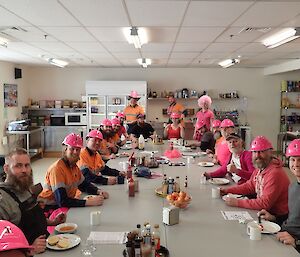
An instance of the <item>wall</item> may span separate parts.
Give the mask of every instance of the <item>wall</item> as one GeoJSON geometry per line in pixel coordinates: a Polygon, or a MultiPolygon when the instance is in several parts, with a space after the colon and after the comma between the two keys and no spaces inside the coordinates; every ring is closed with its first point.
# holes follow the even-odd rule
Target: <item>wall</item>
{"type": "MultiPolygon", "coordinates": [[[[34,99],[68,99],[81,100],[80,96],[85,94],[85,80],[146,80],[148,83],[148,88],[159,92],[163,90],[172,91],[185,87],[200,91],[207,90],[211,94],[217,96],[218,92],[223,92],[237,90],[240,96],[246,96],[248,100],[247,115],[247,120],[251,127],[253,135],[265,135],[269,137],[276,147],[277,138],[277,134],[279,130],[280,82],[284,79],[291,80],[300,80],[300,76],[299,72],[294,72],[270,76],[263,76],[263,69],[246,69],[232,68],[228,69],[188,68],[152,68],[148,69],[134,68],[113,68],[109,69],[97,68],[64,68],[66,69],[52,68],[32,67],[28,69],[28,78],[30,97],[34,99]]],[[[152,101],[148,106],[148,118],[153,120],[156,116],[161,119],[161,109],[167,106],[167,101],[152,101]]],[[[196,101],[191,101],[188,105],[197,108],[196,101]]]]}
{"type": "MultiPolygon", "coordinates": [[[[8,151],[8,145],[3,145],[2,142],[3,135],[5,135],[6,126],[9,121],[16,120],[17,118],[21,118],[21,111],[23,106],[27,104],[28,94],[28,83],[26,83],[27,75],[27,69],[22,66],[10,63],[4,62],[0,62],[0,86],[1,84],[0,91],[0,128],[0,155],[6,154],[8,151]],[[18,84],[18,107],[8,107],[4,108],[4,97],[3,84],[18,84]],[[15,80],[14,77],[14,67],[22,68],[22,74],[23,78],[15,80]]],[[[15,142],[19,138],[11,136],[13,137],[9,137],[9,141],[11,147],[15,146],[15,142]]]]}

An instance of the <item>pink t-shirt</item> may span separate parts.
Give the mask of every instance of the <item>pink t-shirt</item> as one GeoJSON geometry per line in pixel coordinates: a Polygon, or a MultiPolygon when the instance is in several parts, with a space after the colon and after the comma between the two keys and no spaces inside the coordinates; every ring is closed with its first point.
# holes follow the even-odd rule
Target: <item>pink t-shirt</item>
{"type": "Polygon", "coordinates": [[[226,165],[228,160],[229,160],[231,154],[227,143],[225,139],[224,139],[218,143],[215,147],[215,154],[217,155],[217,159],[219,163],[221,166],[226,165]]]}
{"type": "Polygon", "coordinates": [[[202,120],[204,121],[206,126],[209,131],[210,129],[212,120],[214,120],[214,113],[210,110],[206,110],[204,113],[201,109],[196,115],[197,119],[197,123],[202,120]]]}

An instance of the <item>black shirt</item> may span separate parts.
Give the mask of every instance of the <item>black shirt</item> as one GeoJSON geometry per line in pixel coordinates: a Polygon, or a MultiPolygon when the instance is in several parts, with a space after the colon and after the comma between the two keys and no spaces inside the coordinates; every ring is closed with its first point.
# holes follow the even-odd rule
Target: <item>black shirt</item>
{"type": "Polygon", "coordinates": [[[153,134],[154,130],[152,126],[148,123],[145,122],[142,127],[138,124],[136,124],[131,128],[129,133],[134,135],[134,136],[138,138],[141,134],[142,134],[144,138],[148,138],[153,134]]]}

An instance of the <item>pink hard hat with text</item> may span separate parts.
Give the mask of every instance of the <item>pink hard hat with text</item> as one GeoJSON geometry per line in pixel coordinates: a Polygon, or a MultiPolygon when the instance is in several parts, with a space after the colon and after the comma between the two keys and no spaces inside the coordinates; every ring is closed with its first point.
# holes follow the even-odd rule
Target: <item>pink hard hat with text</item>
{"type": "Polygon", "coordinates": [[[72,134],[67,135],[64,139],[62,143],[64,145],[66,145],[71,147],[82,148],[83,146],[83,141],[81,137],[79,137],[81,136],[74,133],[70,133],[72,134]]]}
{"type": "Polygon", "coordinates": [[[123,112],[119,111],[118,113],[117,111],[116,117],[121,118],[125,118],[125,114],[123,112]]]}
{"type": "Polygon", "coordinates": [[[133,91],[135,90],[131,91],[130,96],[129,94],[129,98],[139,99],[142,98],[138,95],[137,91],[133,91]]]}
{"type": "Polygon", "coordinates": [[[103,119],[100,125],[105,126],[112,126],[112,122],[108,119],[106,118],[104,119],[103,119]]]}
{"type": "Polygon", "coordinates": [[[181,115],[180,113],[173,112],[172,114],[171,112],[170,118],[173,119],[178,119],[182,116],[181,115]]]}
{"type": "Polygon", "coordinates": [[[117,118],[113,118],[111,121],[112,125],[119,125],[120,127],[121,123],[120,125],[120,120],[117,118]]]}
{"type": "Polygon", "coordinates": [[[221,126],[221,121],[217,119],[215,120],[213,120],[212,125],[213,128],[217,128],[221,126]]]}
{"type": "Polygon", "coordinates": [[[32,249],[33,247],[29,245],[29,244],[26,238],[20,228],[10,222],[6,220],[0,220],[0,252],[5,251],[16,249],[32,249]]]}
{"type": "Polygon", "coordinates": [[[287,157],[296,156],[294,157],[300,156],[300,139],[294,139],[288,146],[286,152],[286,157],[287,157]]]}
{"type": "Polygon", "coordinates": [[[229,119],[225,119],[221,122],[220,126],[221,128],[234,127],[235,126],[233,122],[229,119]]]}
{"type": "Polygon", "coordinates": [[[271,143],[266,137],[262,136],[257,136],[252,142],[249,150],[252,151],[263,151],[273,149],[273,147],[271,143]]]}
{"type": "Polygon", "coordinates": [[[86,139],[90,138],[94,138],[101,139],[102,141],[103,137],[102,133],[98,130],[91,130],[86,137],[86,139]]]}

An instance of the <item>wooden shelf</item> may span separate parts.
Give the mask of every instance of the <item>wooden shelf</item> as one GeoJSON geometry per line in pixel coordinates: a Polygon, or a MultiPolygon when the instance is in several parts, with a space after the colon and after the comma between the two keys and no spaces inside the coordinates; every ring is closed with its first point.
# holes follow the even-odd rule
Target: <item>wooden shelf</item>
{"type": "MultiPolygon", "coordinates": [[[[168,101],[168,98],[164,98],[159,97],[155,98],[148,98],[146,99],[151,101],[154,100],[164,100],[168,101]]],[[[189,98],[174,98],[177,100],[198,100],[198,98],[191,97],[189,98]]]]}
{"type": "Polygon", "coordinates": [[[68,110],[77,111],[82,111],[84,110],[85,112],[86,108],[27,108],[28,111],[70,111],[68,110]]]}

